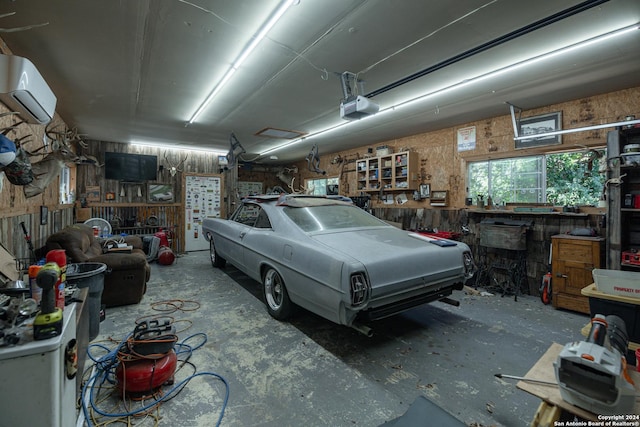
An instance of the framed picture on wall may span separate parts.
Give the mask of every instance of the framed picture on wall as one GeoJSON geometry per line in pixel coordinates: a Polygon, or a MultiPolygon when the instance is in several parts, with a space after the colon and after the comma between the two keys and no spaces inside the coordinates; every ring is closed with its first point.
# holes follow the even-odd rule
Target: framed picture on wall
{"type": "Polygon", "coordinates": [[[430,192],[431,194],[430,188],[430,184],[420,184],[420,197],[423,198],[430,198],[430,192]]]}
{"type": "Polygon", "coordinates": [[[518,123],[518,133],[519,137],[527,137],[515,141],[515,148],[520,149],[541,146],[562,144],[561,135],[555,135],[535,137],[536,134],[544,134],[562,129],[562,112],[555,112],[547,114],[520,119],[518,123]]]}
{"type": "Polygon", "coordinates": [[[175,198],[172,184],[148,184],[148,201],[151,203],[173,203],[175,198]]]}
{"type": "Polygon", "coordinates": [[[86,189],[86,200],[90,202],[100,202],[101,198],[100,186],[87,186],[86,189]]]}

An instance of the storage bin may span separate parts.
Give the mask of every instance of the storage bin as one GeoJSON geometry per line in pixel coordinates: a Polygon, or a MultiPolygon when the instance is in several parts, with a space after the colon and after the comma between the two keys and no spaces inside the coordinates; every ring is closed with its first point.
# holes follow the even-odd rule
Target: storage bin
{"type": "Polygon", "coordinates": [[[376,147],[376,155],[379,156],[385,156],[393,153],[393,149],[385,145],[386,146],[380,146],[376,147]]]}
{"type": "Polygon", "coordinates": [[[102,292],[104,288],[104,273],[107,267],[105,263],[89,262],[85,263],[67,264],[67,283],[77,286],[79,288],[89,288],[88,294],[89,320],[89,339],[93,341],[99,334],[100,313],[102,292]]]}
{"type": "Polygon", "coordinates": [[[640,272],[614,270],[600,269],[593,269],[592,274],[598,291],[613,295],[618,295],[633,298],[638,298],[640,303],[640,272]]]}

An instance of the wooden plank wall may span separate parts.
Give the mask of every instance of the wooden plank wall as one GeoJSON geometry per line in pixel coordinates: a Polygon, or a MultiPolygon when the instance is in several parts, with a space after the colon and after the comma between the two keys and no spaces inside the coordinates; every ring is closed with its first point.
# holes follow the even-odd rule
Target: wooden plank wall
{"type": "MultiPolygon", "coordinates": [[[[176,202],[182,201],[182,176],[184,172],[199,174],[217,174],[221,172],[217,154],[193,151],[182,151],[168,150],[152,147],[92,140],[87,140],[88,147],[80,150],[82,154],[94,156],[102,165],[104,161],[104,152],[112,152],[150,155],[157,156],[159,167],[163,165],[163,171],[158,173],[157,180],[152,182],[158,184],[169,184],[173,186],[176,202]],[[182,172],[177,173],[172,177],[168,171],[170,164],[176,165],[184,158],[185,154],[189,154],[181,168],[182,172]]],[[[146,205],[148,200],[147,193],[147,183],[137,184],[122,184],[115,180],[104,180],[104,167],[98,167],[91,165],[78,165],[77,176],[77,193],[79,198],[86,194],[86,187],[91,186],[99,186],[101,193],[100,202],[107,202],[104,195],[108,192],[114,192],[116,197],[113,203],[134,203],[140,205],[146,205]],[[124,190],[124,196],[120,196],[124,190]]]]}
{"type": "MultiPolygon", "coordinates": [[[[59,178],[54,179],[44,192],[30,198],[25,197],[23,187],[11,184],[6,178],[4,173],[0,173],[0,242],[11,253],[18,257],[29,256],[20,223],[24,221],[35,247],[43,246],[47,236],[72,221],[73,210],[71,205],[63,205],[59,203],[59,178]],[[40,215],[41,207],[45,207],[48,212],[46,216],[46,224],[41,225],[40,215]]],[[[17,141],[27,150],[31,152],[42,147],[45,139],[45,126],[25,123],[16,115],[0,116],[0,128],[3,130],[19,124],[7,133],[7,137],[13,141],[17,141]]],[[[51,124],[51,128],[63,129],[67,126],[57,114],[51,124]]],[[[43,155],[38,154],[30,157],[30,163],[36,163],[42,159],[43,155]]],[[[6,113],[10,111],[0,102],[0,113],[6,113]]],[[[50,148],[42,152],[46,154],[50,148]]]]}
{"type": "Polygon", "coordinates": [[[180,253],[184,251],[183,235],[184,231],[182,204],[177,203],[169,205],[139,205],[121,204],[101,203],[91,206],[91,217],[105,219],[111,224],[113,234],[118,235],[123,233],[131,235],[151,235],[164,229],[170,231],[173,236],[171,247],[175,252],[180,253]]]}
{"type": "Polygon", "coordinates": [[[83,153],[93,156],[103,163],[105,152],[114,152],[151,155],[157,156],[159,167],[163,166],[163,171],[158,173],[157,180],[152,184],[171,184],[174,194],[174,203],[148,203],[148,183],[124,184],[117,181],[104,179],[104,168],[91,165],[79,165],[77,175],[77,191],[80,198],[85,197],[89,186],[100,186],[100,202],[89,202],[93,216],[111,220],[118,218],[124,221],[132,219],[144,225],[150,216],[157,216],[159,225],[172,228],[175,234],[172,246],[177,253],[184,252],[184,237],[183,180],[185,173],[206,175],[219,174],[222,170],[218,162],[218,154],[193,151],[182,151],[168,150],[151,147],[109,142],[88,140],[88,148],[83,149],[83,153]],[[178,165],[182,159],[186,160],[173,177],[168,171],[171,165],[178,165]],[[107,201],[104,195],[108,192],[115,192],[115,200],[107,201]]]}

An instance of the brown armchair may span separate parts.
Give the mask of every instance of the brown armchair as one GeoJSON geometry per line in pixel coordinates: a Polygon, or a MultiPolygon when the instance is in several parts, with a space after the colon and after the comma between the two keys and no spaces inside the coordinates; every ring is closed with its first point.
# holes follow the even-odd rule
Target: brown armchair
{"type": "Polygon", "coordinates": [[[139,303],[146,291],[146,284],[150,277],[150,268],[143,250],[142,239],[138,236],[125,236],[125,243],[133,247],[131,253],[103,253],[103,247],[100,241],[94,237],[92,228],[84,224],[74,224],[48,237],[46,243],[46,250],[64,249],[66,254],[68,263],[74,263],[97,262],[106,264],[107,268],[104,279],[104,289],[102,293],[102,303],[109,307],[139,303]]]}

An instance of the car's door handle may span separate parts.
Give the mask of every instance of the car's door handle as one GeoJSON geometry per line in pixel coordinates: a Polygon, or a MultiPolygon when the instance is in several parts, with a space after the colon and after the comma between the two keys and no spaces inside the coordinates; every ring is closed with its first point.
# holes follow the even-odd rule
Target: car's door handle
{"type": "Polygon", "coordinates": [[[246,234],[246,232],[242,232],[239,234],[239,238],[242,239],[246,234]]]}

